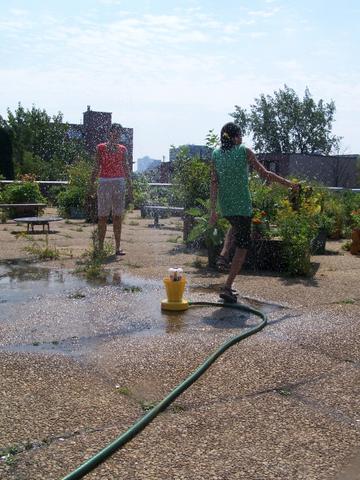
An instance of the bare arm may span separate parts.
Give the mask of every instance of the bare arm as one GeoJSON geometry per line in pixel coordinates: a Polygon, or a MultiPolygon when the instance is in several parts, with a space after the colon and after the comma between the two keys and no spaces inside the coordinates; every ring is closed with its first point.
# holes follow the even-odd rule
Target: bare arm
{"type": "Polygon", "coordinates": [[[267,170],[258,160],[256,156],[252,150],[246,148],[247,154],[247,158],[250,164],[259,174],[262,177],[269,181],[278,183],[286,187],[291,188],[297,188],[297,184],[295,184],[271,171],[267,170]]]}

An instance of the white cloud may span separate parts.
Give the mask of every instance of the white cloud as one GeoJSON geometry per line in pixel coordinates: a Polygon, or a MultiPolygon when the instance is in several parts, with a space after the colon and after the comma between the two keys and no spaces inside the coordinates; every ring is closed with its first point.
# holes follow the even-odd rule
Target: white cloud
{"type": "Polygon", "coordinates": [[[253,16],[265,18],[271,17],[275,15],[279,10],[279,8],[275,7],[270,10],[262,10],[248,11],[248,15],[253,16]]]}

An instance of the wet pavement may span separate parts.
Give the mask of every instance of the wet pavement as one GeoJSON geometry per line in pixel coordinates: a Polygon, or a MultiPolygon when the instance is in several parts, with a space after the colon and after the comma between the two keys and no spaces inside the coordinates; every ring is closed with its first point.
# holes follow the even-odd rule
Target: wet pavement
{"type": "MultiPolygon", "coordinates": [[[[92,284],[64,270],[54,271],[35,266],[2,265],[0,272],[0,348],[2,423],[0,434],[0,477],[9,480],[42,479],[59,479],[124,431],[149,408],[183,380],[223,342],[259,321],[257,317],[220,308],[194,307],[183,313],[162,313],[159,304],[165,293],[161,280],[145,280],[129,274],[110,274],[104,283],[92,284]]],[[[269,324],[263,331],[228,350],[199,380],[137,437],[86,478],[96,479],[247,479],[340,480],[360,447],[360,328],[359,324],[360,306],[355,302],[293,307],[245,295],[241,301],[268,314],[269,324]]],[[[217,284],[188,286],[185,296],[194,301],[217,301],[217,284]]]]}
{"type": "MultiPolygon", "coordinates": [[[[7,269],[2,269],[0,281],[0,301],[7,308],[2,308],[0,314],[0,334],[2,339],[0,351],[25,352],[48,352],[74,355],[82,353],[119,336],[132,335],[148,335],[174,334],[183,330],[194,333],[198,330],[206,328],[237,329],[254,324],[257,320],[248,314],[208,307],[193,307],[184,312],[161,312],[159,305],[165,294],[162,282],[147,280],[126,274],[120,275],[110,273],[105,280],[88,281],[67,271],[53,271],[42,267],[17,265],[7,269]]],[[[282,306],[244,298],[243,303],[266,313],[283,308],[282,306]]],[[[200,288],[187,288],[186,295],[194,300],[201,301],[204,296],[200,288]]]]}

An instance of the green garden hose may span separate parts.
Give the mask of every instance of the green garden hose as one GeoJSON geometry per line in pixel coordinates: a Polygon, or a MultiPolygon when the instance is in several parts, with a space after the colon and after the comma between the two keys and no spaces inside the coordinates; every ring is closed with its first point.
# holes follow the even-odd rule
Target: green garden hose
{"type": "Polygon", "coordinates": [[[143,430],[157,415],[168,407],[175,399],[195,382],[211,365],[216,359],[230,347],[242,340],[262,330],[267,325],[267,318],[265,314],[257,310],[247,306],[236,303],[232,304],[208,302],[189,302],[189,306],[212,306],[230,308],[247,312],[261,317],[262,321],[257,325],[248,329],[244,332],[231,338],[223,344],[213,353],[190,375],[185,380],[172,390],[169,394],[147,413],[132,425],[127,431],[122,434],[111,443],[65,477],[62,480],[75,480],[83,478],[85,475],[94,469],[143,430]]]}

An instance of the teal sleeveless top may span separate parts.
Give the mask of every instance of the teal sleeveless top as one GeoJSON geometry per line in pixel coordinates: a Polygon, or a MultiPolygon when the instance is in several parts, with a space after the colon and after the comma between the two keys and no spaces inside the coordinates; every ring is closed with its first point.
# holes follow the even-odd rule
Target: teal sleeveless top
{"type": "Polygon", "coordinates": [[[249,187],[249,170],[245,145],[237,145],[229,150],[222,150],[219,148],[213,151],[212,158],[218,181],[218,205],[223,216],[243,216],[252,217],[252,205],[249,187]]]}

